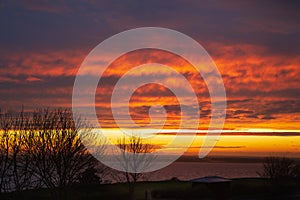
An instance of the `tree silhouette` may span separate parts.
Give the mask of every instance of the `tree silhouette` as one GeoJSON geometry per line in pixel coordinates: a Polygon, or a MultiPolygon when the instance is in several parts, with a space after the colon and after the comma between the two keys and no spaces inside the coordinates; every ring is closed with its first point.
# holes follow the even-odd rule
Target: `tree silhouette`
{"type": "Polygon", "coordinates": [[[135,188],[136,182],[144,176],[144,173],[141,173],[140,171],[149,167],[153,161],[155,157],[148,154],[155,150],[155,146],[146,142],[145,144],[141,137],[134,136],[130,136],[127,140],[124,136],[124,138],[118,140],[118,145],[121,150],[121,154],[120,157],[119,162],[122,166],[124,173],[127,184],[128,182],[128,187],[131,200],[135,200],[135,188]]]}
{"type": "Polygon", "coordinates": [[[58,188],[57,199],[65,198],[66,194],[64,189],[68,186],[70,186],[77,182],[80,176],[83,171],[96,163],[96,161],[83,145],[78,135],[78,129],[76,129],[70,110],[64,109],[66,110],[61,109],[53,110],[46,109],[35,113],[34,112],[32,121],[33,127],[29,132],[26,143],[26,147],[27,153],[31,156],[32,164],[31,166],[37,179],[41,181],[47,188],[58,188]]]}
{"type": "MultiPolygon", "coordinates": [[[[0,113],[0,192],[19,191],[39,187],[52,188],[54,199],[67,199],[67,188],[77,183],[87,169],[93,168],[97,170],[98,162],[88,151],[81,141],[81,139],[93,140],[95,135],[90,133],[91,128],[80,118],[76,119],[78,123],[81,123],[81,129],[76,128],[73,118],[72,113],[69,109],[45,109],[24,114],[23,110],[18,113],[7,112],[5,113],[0,113]]],[[[101,168],[100,174],[104,172],[107,168],[101,168]]],[[[103,144],[100,140],[97,144],[103,144]]],[[[98,148],[99,154],[102,148],[98,148]]]]}
{"type": "Polygon", "coordinates": [[[9,177],[7,176],[7,172],[8,172],[11,166],[10,151],[11,149],[10,144],[11,144],[9,131],[11,130],[12,126],[13,118],[11,114],[9,113],[4,113],[0,112],[0,131],[1,129],[0,136],[0,191],[2,192],[6,192],[9,190],[8,185],[9,181],[9,177]]]}
{"type": "Polygon", "coordinates": [[[263,171],[262,173],[258,173],[261,177],[268,178],[275,180],[282,179],[290,178],[294,178],[296,175],[296,165],[294,161],[294,160],[288,158],[282,157],[267,157],[264,162],[263,165],[263,171]]]}

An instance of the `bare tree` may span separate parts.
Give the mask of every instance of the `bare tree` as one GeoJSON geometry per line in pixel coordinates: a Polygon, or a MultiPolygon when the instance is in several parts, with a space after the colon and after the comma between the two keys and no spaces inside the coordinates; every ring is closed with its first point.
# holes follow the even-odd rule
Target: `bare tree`
{"type": "Polygon", "coordinates": [[[297,175],[295,173],[296,165],[294,161],[294,160],[288,158],[282,157],[267,157],[264,162],[263,165],[263,171],[262,173],[258,173],[261,177],[273,179],[293,178],[294,177],[297,175]]]}
{"type": "Polygon", "coordinates": [[[155,146],[146,142],[145,144],[141,137],[133,136],[132,136],[128,138],[130,139],[123,138],[118,140],[118,145],[121,150],[121,154],[122,154],[120,157],[119,162],[122,166],[124,173],[123,173],[128,184],[129,193],[130,195],[130,199],[135,200],[135,188],[136,182],[142,178],[145,174],[140,172],[141,171],[149,167],[153,161],[154,157],[149,155],[149,153],[153,152],[155,150],[155,146]]]}
{"type": "Polygon", "coordinates": [[[30,188],[31,182],[31,178],[32,174],[26,169],[29,165],[30,161],[27,155],[24,150],[24,137],[26,134],[26,129],[24,128],[29,121],[29,119],[24,118],[23,111],[19,113],[10,112],[2,113],[0,115],[0,163],[1,161],[0,167],[1,177],[0,184],[1,192],[15,191],[19,191],[30,188]]]}
{"type": "Polygon", "coordinates": [[[54,191],[54,199],[64,199],[67,197],[66,192],[66,188],[73,185],[83,179],[83,176],[92,169],[96,169],[98,173],[105,174],[107,167],[102,167],[96,159],[91,155],[83,144],[81,139],[88,141],[98,141],[93,143],[101,146],[96,149],[98,154],[102,154],[101,147],[102,141],[97,140],[95,133],[90,134],[91,128],[83,121],[79,117],[77,123],[86,128],[76,128],[71,111],[68,109],[58,109],[54,110],[46,109],[24,114],[23,108],[19,113],[8,112],[4,113],[0,112],[0,192],[17,191],[18,195],[20,191],[40,187],[53,188],[49,191],[54,191]]]}
{"type": "Polygon", "coordinates": [[[32,161],[31,170],[34,171],[35,177],[43,183],[47,188],[58,188],[59,193],[58,193],[56,198],[65,198],[66,194],[64,189],[68,186],[70,186],[77,182],[81,174],[92,165],[95,165],[97,162],[82,143],[78,134],[79,130],[75,128],[75,125],[70,110],[65,109],[51,110],[48,109],[33,113],[32,124],[33,126],[30,130],[26,142],[26,150],[32,161]]]}
{"type": "Polygon", "coordinates": [[[11,190],[19,192],[23,190],[35,188],[37,186],[33,178],[33,172],[29,169],[31,162],[30,156],[26,151],[25,144],[28,131],[30,127],[30,120],[29,116],[24,113],[23,108],[20,113],[15,113],[13,119],[12,123],[13,125],[11,129],[10,137],[11,137],[10,143],[11,149],[11,158],[12,162],[10,178],[11,180],[11,190]]]}
{"type": "Polygon", "coordinates": [[[11,166],[10,152],[11,148],[10,144],[10,136],[9,131],[11,130],[12,126],[12,115],[9,113],[3,113],[0,111],[0,161],[0,192],[7,192],[9,188],[8,187],[9,179],[7,175],[7,173],[9,170],[11,166]]]}
{"type": "MultiPolygon", "coordinates": [[[[78,181],[78,177],[83,171],[96,163],[96,161],[81,142],[78,134],[79,130],[75,128],[75,125],[73,120],[71,111],[67,109],[61,109],[53,110],[45,109],[25,115],[23,110],[19,113],[0,113],[0,165],[0,188],[2,192],[11,191],[19,191],[35,187],[33,182],[41,182],[44,187],[53,188],[62,188],[69,186],[78,181]]],[[[84,133],[88,136],[88,132],[84,133]]]]}

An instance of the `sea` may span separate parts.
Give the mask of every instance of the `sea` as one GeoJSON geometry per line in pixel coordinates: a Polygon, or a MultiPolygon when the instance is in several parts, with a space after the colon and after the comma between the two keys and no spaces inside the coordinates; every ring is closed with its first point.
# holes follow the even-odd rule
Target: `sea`
{"type": "Polygon", "coordinates": [[[259,177],[259,173],[261,173],[263,168],[263,163],[237,163],[215,162],[211,163],[201,162],[175,162],[170,165],[160,170],[153,172],[148,173],[146,176],[147,180],[152,181],[170,180],[171,179],[188,180],[208,176],[218,176],[226,178],[238,178],[255,177],[259,177]]]}
{"type": "MultiPolygon", "coordinates": [[[[156,181],[177,180],[186,181],[198,178],[209,176],[217,176],[230,179],[235,178],[254,178],[259,177],[259,173],[262,173],[263,169],[263,164],[260,162],[198,162],[192,162],[176,161],[168,166],[159,170],[151,172],[145,173],[137,180],[140,181],[156,181]]],[[[124,173],[114,171],[111,175],[105,176],[103,179],[105,183],[127,182],[125,178],[124,173]]]]}

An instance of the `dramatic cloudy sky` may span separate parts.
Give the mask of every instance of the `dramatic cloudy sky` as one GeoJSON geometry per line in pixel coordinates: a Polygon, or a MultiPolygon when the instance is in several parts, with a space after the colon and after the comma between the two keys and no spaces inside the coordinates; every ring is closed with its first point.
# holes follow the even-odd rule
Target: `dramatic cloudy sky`
{"type": "MultiPolygon", "coordinates": [[[[261,128],[300,129],[300,25],[300,4],[296,1],[133,1],[129,0],[125,1],[68,0],[60,1],[0,0],[0,108],[8,110],[19,109],[23,104],[26,110],[44,107],[70,107],[72,100],[72,89],[76,74],[86,55],[98,44],[110,36],[129,29],[149,26],[170,28],[186,34],[198,41],[209,53],[218,67],[223,79],[226,89],[228,104],[225,128],[261,128]]],[[[107,106],[112,87],[130,63],[139,64],[146,63],[154,60],[165,64],[174,65],[182,69],[188,69],[188,64],[172,55],[150,51],[134,52],[119,58],[101,80],[103,84],[108,84],[106,90],[98,89],[97,94],[97,106],[100,118],[110,121],[110,113],[107,106]]],[[[131,109],[132,115],[138,121],[147,122],[147,113],[152,102],[159,101],[166,106],[170,119],[175,119],[180,111],[173,94],[166,88],[149,85],[137,90],[132,98],[134,103],[131,109]]],[[[184,75],[198,88],[199,101],[202,116],[209,118],[210,109],[206,91],[202,81],[192,73],[183,70],[184,75]]]]}

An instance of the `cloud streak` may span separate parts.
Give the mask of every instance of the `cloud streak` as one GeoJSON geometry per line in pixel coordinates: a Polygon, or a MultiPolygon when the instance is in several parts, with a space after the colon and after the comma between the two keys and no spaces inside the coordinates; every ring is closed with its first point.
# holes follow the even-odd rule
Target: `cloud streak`
{"type": "MultiPolygon", "coordinates": [[[[101,1],[60,1],[58,4],[46,1],[33,2],[21,1],[3,1],[0,8],[0,25],[5,28],[1,30],[0,45],[0,107],[17,108],[22,104],[30,108],[45,106],[71,106],[72,88],[78,68],[86,56],[97,44],[113,34],[132,28],[147,26],[162,26],[180,31],[196,39],[210,54],[220,70],[226,89],[228,101],[227,117],[225,127],[230,128],[260,124],[273,127],[280,127],[290,123],[293,128],[300,128],[296,124],[300,119],[300,69],[300,50],[299,3],[277,1],[269,2],[247,1],[242,2],[230,1],[226,3],[218,1],[214,2],[176,1],[172,3],[165,1],[146,2],[122,1],[117,4],[101,1]]],[[[96,97],[96,102],[99,118],[108,123],[107,127],[114,126],[110,107],[110,97],[115,84],[123,74],[134,66],[155,62],[171,66],[186,77],[193,87],[198,96],[202,121],[207,124],[210,118],[210,104],[209,95],[204,81],[185,60],[167,52],[149,50],[132,52],[118,58],[108,69],[100,81],[96,97]]],[[[131,99],[131,115],[141,123],[148,122],[150,105],[157,103],[163,104],[168,112],[169,127],[176,126],[180,112],[176,98],[166,88],[149,85],[137,89],[131,99]]],[[[167,72],[156,73],[149,71],[142,71],[138,74],[132,75],[132,79],[155,77],[178,87],[185,91],[184,84],[169,76],[167,72]]]]}

